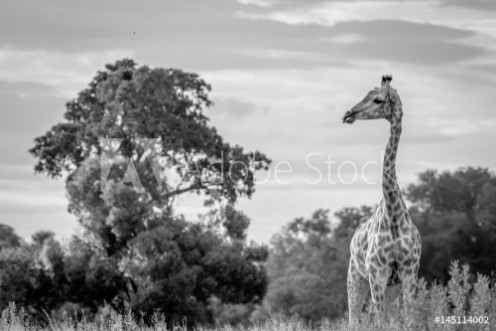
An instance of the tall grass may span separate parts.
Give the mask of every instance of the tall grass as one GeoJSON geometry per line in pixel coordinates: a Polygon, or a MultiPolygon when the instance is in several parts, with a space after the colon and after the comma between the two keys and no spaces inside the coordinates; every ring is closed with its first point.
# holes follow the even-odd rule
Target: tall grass
{"type": "MultiPolygon", "coordinates": [[[[308,330],[331,331],[366,331],[421,330],[496,330],[496,292],[494,280],[490,280],[487,276],[480,275],[474,276],[470,274],[468,266],[461,266],[456,261],[451,265],[450,274],[451,278],[446,287],[436,284],[429,286],[421,279],[416,299],[408,305],[401,305],[398,300],[384,317],[378,320],[372,315],[365,313],[360,324],[350,327],[344,317],[338,321],[323,321],[317,326],[311,327],[298,318],[284,316],[283,314],[267,311],[268,317],[262,321],[249,326],[239,327],[227,325],[210,328],[197,327],[197,331],[284,331],[304,331],[308,330]],[[481,323],[474,323],[474,316],[479,321],[479,316],[485,316],[482,322],[486,321],[490,324],[481,323]]],[[[148,326],[140,319],[130,313],[123,315],[118,314],[107,307],[98,316],[94,321],[88,322],[84,319],[77,320],[66,314],[59,319],[55,319],[47,316],[47,321],[45,326],[33,323],[23,309],[18,309],[13,303],[2,312],[0,319],[0,331],[43,330],[94,331],[98,330],[111,331],[124,330],[155,331],[182,331],[187,329],[182,325],[168,326],[160,316],[154,316],[152,326],[148,326]]]]}

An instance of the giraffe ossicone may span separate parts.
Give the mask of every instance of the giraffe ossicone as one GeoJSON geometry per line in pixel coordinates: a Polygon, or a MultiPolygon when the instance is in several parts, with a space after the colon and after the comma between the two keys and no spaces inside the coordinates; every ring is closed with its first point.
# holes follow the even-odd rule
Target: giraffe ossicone
{"type": "Polygon", "coordinates": [[[402,119],[403,113],[401,101],[396,90],[389,85],[393,76],[383,75],[381,82],[381,86],[368,92],[364,99],[343,115],[343,123],[351,124],[358,120],[386,119],[390,124],[390,136],[386,147],[382,172],[382,183],[383,197],[373,215],[356,229],[350,244],[350,257],[347,281],[349,318],[350,324],[359,320],[367,294],[370,289],[372,304],[375,312],[380,315],[384,312],[384,305],[393,301],[398,294],[400,285],[405,303],[412,299],[417,288],[418,273],[421,250],[421,240],[419,232],[411,219],[397,182],[395,161],[402,129],[402,119]]]}

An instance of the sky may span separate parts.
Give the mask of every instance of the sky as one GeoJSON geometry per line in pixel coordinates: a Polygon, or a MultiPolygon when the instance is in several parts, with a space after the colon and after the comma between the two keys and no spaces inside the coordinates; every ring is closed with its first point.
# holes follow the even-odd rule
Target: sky
{"type": "MultiPolygon", "coordinates": [[[[451,170],[470,165],[496,169],[496,1],[492,0],[347,0],[215,0],[161,1],[95,0],[72,2],[57,0],[0,0],[0,215],[0,222],[12,226],[24,239],[40,229],[55,231],[61,239],[81,231],[75,217],[68,213],[63,179],[54,180],[33,172],[35,159],[26,151],[34,145],[33,140],[64,119],[65,103],[75,98],[105,64],[127,57],[150,67],[177,68],[198,74],[212,85],[211,97],[215,104],[204,112],[226,141],[263,152],[273,160],[270,170],[257,176],[257,190],[251,199],[241,199],[236,206],[250,217],[249,239],[265,243],[287,223],[300,216],[308,217],[319,208],[329,209],[331,214],[344,207],[377,204],[381,198],[380,174],[382,157],[389,132],[386,120],[360,121],[350,126],[341,123],[342,115],[379,84],[383,74],[393,74],[392,85],[399,93],[403,106],[403,131],[397,159],[398,182],[404,188],[416,181],[419,173],[428,169],[451,170]]],[[[187,196],[177,200],[177,210],[193,221],[204,211],[198,198],[187,196]]]]}

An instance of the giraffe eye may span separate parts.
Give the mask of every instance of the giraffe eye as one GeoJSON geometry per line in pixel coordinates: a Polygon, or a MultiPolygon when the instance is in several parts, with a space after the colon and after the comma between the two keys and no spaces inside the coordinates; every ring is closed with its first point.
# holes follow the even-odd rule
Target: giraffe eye
{"type": "Polygon", "coordinates": [[[385,101],[384,100],[377,98],[372,101],[377,104],[381,104],[385,101]]]}

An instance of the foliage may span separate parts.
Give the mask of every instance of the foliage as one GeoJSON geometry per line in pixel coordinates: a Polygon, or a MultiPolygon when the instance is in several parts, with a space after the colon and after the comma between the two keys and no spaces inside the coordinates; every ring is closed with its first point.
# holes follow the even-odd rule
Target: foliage
{"type": "Polygon", "coordinates": [[[281,233],[273,236],[271,250],[267,264],[267,268],[270,281],[266,299],[277,308],[281,309],[288,314],[298,316],[307,321],[318,321],[325,317],[333,319],[341,316],[347,309],[347,303],[346,282],[349,254],[349,242],[356,226],[371,213],[371,209],[367,207],[347,208],[335,214],[340,221],[337,227],[333,227],[330,221],[326,210],[317,210],[310,219],[298,218],[286,226],[281,233]]]}
{"type": "MultiPolygon", "coordinates": [[[[188,191],[208,193],[216,192],[234,202],[238,196],[250,196],[254,191],[254,171],[267,168],[270,160],[260,152],[245,153],[242,147],[226,143],[213,127],[208,126],[208,118],[203,115],[202,110],[212,105],[208,95],[211,87],[196,74],[183,72],[177,69],[150,68],[146,66],[138,67],[133,60],[125,59],[106,66],[106,70],[98,72],[87,88],[80,92],[78,98],[66,104],[65,122],[53,126],[46,134],[35,139],[35,145],[30,151],[38,160],[34,170],[43,172],[53,177],[61,176],[65,170],[72,173],[93,157],[100,157],[102,153],[100,138],[118,138],[122,140],[120,155],[131,158],[137,163],[144,154],[140,138],[161,138],[160,156],[168,167],[176,173],[180,183],[175,183],[169,178],[161,178],[164,183],[164,191],[159,194],[161,198],[166,199],[188,191]]],[[[122,168],[123,164],[118,164],[114,168],[122,168]]],[[[73,179],[69,175],[68,183],[73,179]]]]}
{"type": "Polygon", "coordinates": [[[16,234],[13,228],[9,226],[4,224],[0,224],[0,250],[1,250],[5,248],[13,248],[18,247],[20,246],[22,241],[20,237],[16,234]]]}
{"type": "Polygon", "coordinates": [[[142,231],[131,243],[128,258],[121,260],[121,266],[130,278],[136,281],[138,292],[133,295],[131,303],[135,310],[148,312],[159,311],[166,313],[173,320],[181,320],[182,316],[194,316],[196,321],[212,321],[206,309],[213,295],[224,303],[241,304],[249,304],[261,300],[265,291],[266,281],[265,272],[258,263],[263,261],[250,258],[251,247],[239,240],[225,241],[213,231],[207,230],[200,224],[190,224],[181,219],[156,228],[152,231],[142,231]],[[148,261],[143,264],[143,258],[148,261]]]}
{"type": "Polygon", "coordinates": [[[14,301],[27,308],[30,313],[38,316],[42,316],[42,309],[52,309],[58,300],[60,299],[57,287],[61,270],[61,258],[62,254],[60,245],[53,238],[53,233],[44,231],[33,234],[34,239],[32,244],[27,244],[23,242],[18,246],[14,247],[4,248],[0,250],[0,307],[6,307],[9,301],[14,301]]]}
{"type": "MultiPolygon", "coordinates": [[[[255,190],[254,173],[267,168],[271,161],[261,152],[246,153],[242,147],[227,143],[208,122],[202,111],[212,105],[208,95],[211,87],[197,75],[176,69],[138,67],[134,61],[125,59],[106,66],[76,98],[66,104],[65,121],[55,125],[45,134],[37,138],[30,152],[37,160],[34,170],[55,177],[66,176],[66,187],[70,212],[77,217],[84,230],[82,235],[73,238],[64,250],[49,233],[39,233],[34,239],[25,262],[35,271],[43,274],[43,286],[34,288],[51,304],[45,308],[56,314],[63,314],[65,309],[74,309],[78,315],[95,316],[104,304],[117,311],[130,310],[144,312],[149,319],[155,311],[165,313],[168,323],[186,317],[190,323],[213,323],[217,313],[211,305],[213,296],[223,305],[253,305],[263,298],[267,283],[266,273],[262,265],[267,256],[266,247],[245,241],[249,219],[233,207],[238,197],[250,197],[255,190]],[[173,199],[188,192],[201,194],[213,212],[198,222],[188,222],[174,211],[173,199]],[[101,138],[120,138],[118,147],[103,144],[101,138]],[[137,173],[140,187],[133,186],[129,176],[131,169],[137,173]],[[155,139],[149,144],[142,143],[144,138],[155,139]],[[154,164],[160,164],[158,173],[154,164]]],[[[17,264],[27,270],[20,260],[17,264]]]]}
{"type": "Polygon", "coordinates": [[[425,171],[419,175],[419,182],[407,187],[406,196],[413,204],[410,210],[412,218],[419,230],[422,238],[422,254],[419,274],[430,281],[435,279],[443,283],[447,283],[450,260],[459,260],[476,271],[488,275],[496,269],[496,257],[493,252],[496,242],[496,176],[487,169],[469,167],[450,172],[446,171],[441,173],[431,170],[425,171]]]}
{"type": "MultiPolygon", "coordinates": [[[[486,320],[491,323],[496,319],[496,293],[495,280],[491,280],[487,277],[479,274],[475,277],[469,273],[468,266],[460,267],[459,262],[453,262],[450,269],[451,278],[447,286],[435,285],[427,287],[425,282],[420,282],[419,291],[416,298],[406,310],[397,303],[385,318],[377,319],[365,313],[359,325],[349,326],[347,321],[343,318],[335,322],[323,320],[318,330],[325,331],[352,331],[441,330],[491,330],[490,324],[480,323],[486,320]]],[[[172,329],[161,315],[155,314],[150,325],[146,325],[139,315],[134,315],[130,310],[121,315],[107,306],[100,311],[94,321],[78,320],[67,314],[58,319],[48,318],[49,330],[79,330],[84,331],[105,330],[164,330],[187,330],[186,325],[176,324],[172,329]]],[[[280,331],[292,330],[305,331],[316,330],[303,320],[280,313],[274,313],[269,309],[267,319],[263,322],[252,325],[240,326],[234,328],[228,324],[220,325],[213,329],[206,327],[198,326],[197,331],[230,331],[234,330],[247,331],[280,331]]],[[[33,330],[45,330],[32,322],[23,309],[19,310],[12,304],[2,312],[0,319],[0,329],[8,331],[33,330]]]]}
{"type": "MultiPolygon", "coordinates": [[[[451,286],[448,280],[455,277],[449,273],[451,261],[457,259],[479,273],[489,275],[496,267],[496,258],[491,248],[496,245],[496,177],[486,169],[468,167],[452,172],[438,173],[434,171],[427,171],[419,176],[419,182],[407,187],[406,196],[412,203],[410,213],[422,236],[422,254],[419,274],[430,283],[434,281],[451,286]]],[[[369,217],[373,211],[373,207],[363,206],[359,208],[345,208],[335,213],[340,222],[333,228],[325,211],[319,210],[308,220],[300,218],[288,224],[281,233],[274,236],[267,266],[270,280],[266,299],[289,315],[297,315],[305,320],[315,322],[325,317],[333,319],[342,316],[347,309],[346,284],[347,269],[349,258],[349,243],[358,225],[369,217]]],[[[454,288],[450,288],[452,294],[457,293],[454,288]]],[[[464,292],[458,296],[467,297],[464,292]]]]}
{"type": "Polygon", "coordinates": [[[32,294],[34,289],[33,282],[35,278],[35,269],[33,265],[33,262],[27,250],[18,248],[5,248],[0,251],[0,274],[1,278],[0,291],[0,303],[1,307],[5,307],[9,301],[14,301],[23,306],[27,306],[32,298],[32,294]]]}

